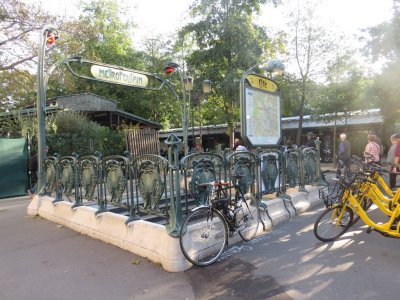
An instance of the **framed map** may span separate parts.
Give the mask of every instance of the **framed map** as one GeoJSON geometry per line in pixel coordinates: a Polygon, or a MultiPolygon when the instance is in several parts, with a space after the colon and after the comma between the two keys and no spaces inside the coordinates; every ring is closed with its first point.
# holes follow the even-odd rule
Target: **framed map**
{"type": "Polygon", "coordinates": [[[261,146],[276,145],[280,142],[281,136],[281,107],[280,94],[276,83],[268,78],[252,75],[247,78],[249,84],[244,85],[242,109],[242,136],[253,146],[261,146]]]}

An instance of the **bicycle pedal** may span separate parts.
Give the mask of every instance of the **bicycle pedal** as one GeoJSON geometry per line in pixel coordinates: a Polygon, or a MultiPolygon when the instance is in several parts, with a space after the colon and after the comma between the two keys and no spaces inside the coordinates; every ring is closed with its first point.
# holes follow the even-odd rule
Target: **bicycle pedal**
{"type": "Polygon", "coordinates": [[[368,227],[366,231],[367,234],[370,234],[372,232],[373,228],[372,227],[368,227]]]}

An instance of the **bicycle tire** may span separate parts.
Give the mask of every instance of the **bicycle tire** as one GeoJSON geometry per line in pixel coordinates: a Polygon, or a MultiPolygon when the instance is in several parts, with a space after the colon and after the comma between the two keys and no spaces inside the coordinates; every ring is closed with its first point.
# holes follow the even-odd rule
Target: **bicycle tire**
{"type": "Polygon", "coordinates": [[[236,215],[237,225],[239,234],[241,238],[245,241],[249,241],[253,239],[256,235],[258,231],[259,226],[261,217],[260,216],[260,212],[258,202],[254,196],[250,194],[246,194],[243,199],[241,206],[236,215]]]}
{"type": "Polygon", "coordinates": [[[329,242],[335,240],[341,236],[350,228],[353,223],[353,211],[348,207],[339,206],[335,208],[329,208],[324,211],[317,219],[314,224],[314,235],[320,240],[324,242],[329,242]],[[345,209],[339,224],[337,224],[338,218],[343,208],[345,209]]]}
{"type": "Polygon", "coordinates": [[[192,211],[187,217],[182,224],[179,237],[181,250],[186,259],[194,265],[199,266],[206,266],[215,262],[223,252],[228,240],[228,231],[225,219],[219,211],[209,207],[199,207],[192,211]]]}

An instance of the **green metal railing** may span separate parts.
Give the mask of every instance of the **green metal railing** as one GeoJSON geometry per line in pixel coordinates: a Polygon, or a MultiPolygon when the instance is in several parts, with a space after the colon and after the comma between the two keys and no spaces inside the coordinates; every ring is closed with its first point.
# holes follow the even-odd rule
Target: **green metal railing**
{"type": "MultiPolygon", "coordinates": [[[[274,193],[282,199],[288,212],[296,211],[286,190],[291,187],[298,187],[300,191],[306,191],[305,186],[309,184],[315,185],[319,184],[319,154],[315,148],[307,148],[293,149],[283,152],[274,149],[254,152],[236,152],[226,151],[220,154],[212,153],[199,153],[191,154],[179,159],[181,140],[172,134],[166,141],[168,148],[168,158],[152,154],[133,157],[130,153],[102,157],[100,153],[80,156],[76,154],[61,157],[57,154],[47,157],[44,162],[46,193],[54,195],[54,203],[65,200],[73,202],[72,208],[80,206],[90,206],[96,209],[96,215],[106,212],[113,212],[127,216],[126,224],[139,219],[143,219],[164,224],[169,235],[178,237],[182,219],[193,207],[204,204],[210,191],[197,188],[197,184],[217,180],[231,182],[236,174],[245,175],[239,180],[240,188],[244,193],[252,192],[259,201],[264,195],[274,193]]],[[[263,205],[268,218],[267,206],[263,205]]]]}

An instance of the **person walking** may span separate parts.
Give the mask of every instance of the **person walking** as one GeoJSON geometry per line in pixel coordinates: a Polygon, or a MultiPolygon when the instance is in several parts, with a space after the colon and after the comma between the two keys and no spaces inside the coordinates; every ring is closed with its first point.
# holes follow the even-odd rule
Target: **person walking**
{"type": "Polygon", "coordinates": [[[345,165],[349,165],[350,161],[350,143],[347,139],[347,135],[345,133],[341,133],[343,134],[340,134],[340,140],[338,152],[338,160],[341,160],[345,165]]]}
{"type": "Polygon", "coordinates": [[[368,138],[368,143],[366,144],[364,153],[365,157],[365,162],[368,163],[373,163],[380,164],[380,147],[378,143],[376,141],[376,136],[372,134],[369,134],[367,138],[368,138]]]}
{"type": "Polygon", "coordinates": [[[308,132],[307,135],[307,142],[305,143],[305,147],[311,147],[316,148],[314,133],[312,132],[308,132]]]}
{"type": "Polygon", "coordinates": [[[234,140],[234,145],[233,150],[236,151],[248,151],[246,147],[242,145],[241,140],[240,142],[240,138],[239,140],[238,138],[234,140]]]}
{"type": "Polygon", "coordinates": [[[387,162],[389,166],[389,172],[390,170],[389,177],[389,185],[390,189],[394,189],[396,186],[396,181],[397,173],[399,170],[398,164],[395,163],[395,159],[396,147],[397,149],[399,142],[400,144],[400,134],[394,134],[390,136],[391,146],[387,154],[387,162]]]}
{"type": "Polygon", "coordinates": [[[337,167],[336,174],[337,172],[337,179],[340,178],[342,171],[340,170],[344,169],[345,176],[346,174],[346,170],[350,170],[350,143],[347,139],[347,135],[345,133],[341,133],[339,137],[340,138],[340,142],[339,144],[337,158],[338,158],[337,167]]]}

